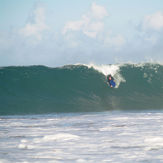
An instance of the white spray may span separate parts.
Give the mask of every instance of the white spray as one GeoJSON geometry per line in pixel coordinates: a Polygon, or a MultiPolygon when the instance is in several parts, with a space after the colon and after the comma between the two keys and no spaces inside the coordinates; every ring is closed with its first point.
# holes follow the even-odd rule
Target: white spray
{"type": "Polygon", "coordinates": [[[110,74],[114,77],[116,84],[116,88],[118,88],[121,82],[126,82],[126,81],[120,73],[119,70],[120,72],[120,65],[101,65],[89,64],[84,65],[87,66],[89,68],[93,68],[99,72],[105,75],[106,76],[110,74]]]}

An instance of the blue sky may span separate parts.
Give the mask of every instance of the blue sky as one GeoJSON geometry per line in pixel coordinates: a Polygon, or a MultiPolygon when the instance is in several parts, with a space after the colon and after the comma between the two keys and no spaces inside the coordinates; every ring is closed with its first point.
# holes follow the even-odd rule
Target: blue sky
{"type": "Polygon", "coordinates": [[[85,63],[106,64],[124,62],[141,62],[156,61],[163,62],[163,0],[89,0],[13,0],[0,0],[0,66],[17,65],[39,65],[58,66],[66,64],[85,63]]]}

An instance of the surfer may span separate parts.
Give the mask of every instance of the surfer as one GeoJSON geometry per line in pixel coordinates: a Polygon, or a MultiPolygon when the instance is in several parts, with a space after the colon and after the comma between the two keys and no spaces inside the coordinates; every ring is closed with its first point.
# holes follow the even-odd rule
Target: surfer
{"type": "Polygon", "coordinates": [[[116,83],[115,85],[114,78],[110,75],[107,76],[107,81],[111,88],[114,87],[115,87],[116,83]]]}

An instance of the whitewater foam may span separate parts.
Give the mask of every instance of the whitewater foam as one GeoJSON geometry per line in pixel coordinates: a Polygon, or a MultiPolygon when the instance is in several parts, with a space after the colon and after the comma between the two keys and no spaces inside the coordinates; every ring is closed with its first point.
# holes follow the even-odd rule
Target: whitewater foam
{"type": "Polygon", "coordinates": [[[127,112],[102,112],[104,113],[74,114],[62,114],[58,115],[54,114],[48,115],[35,115],[35,119],[31,116],[25,116],[19,117],[15,116],[7,117],[1,121],[3,128],[1,132],[5,133],[0,138],[0,145],[1,149],[0,156],[0,162],[4,163],[7,162],[27,162],[40,163],[49,162],[47,163],[56,162],[98,162],[102,163],[109,162],[120,162],[124,163],[135,162],[156,162],[158,163],[163,161],[163,140],[162,136],[163,126],[162,127],[163,119],[163,113],[157,112],[156,113],[142,112],[133,113],[127,112]],[[20,122],[21,126],[15,126],[14,130],[10,125],[16,122],[20,122]],[[50,126],[45,123],[50,120],[52,122],[50,126]],[[35,142],[36,138],[40,141],[35,142]],[[22,135],[26,139],[22,139],[22,135]],[[6,130],[8,135],[6,137],[6,130]],[[34,131],[35,135],[32,135],[34,131]],[[16,135],[13,138],[12,135],[16,135]]]}
{"type": "Polygon", "coordinates": [[[114,88],[118,88],[121,82],[126,82],[126,81],[122,75],[120,73],[120,66],[122,66],[117,64],[117,65],[112,64],[114,65],[96,65],[91,63],[91,64],[84,65],[88,67],[88,68],[92,68],[105,75],[106,76],[110,74],[114,77],[116,83],[116,87],[114,88]]]}
{"type": "Polygon", "coordinates": [[[93,68],[99,72],[100,72],[106,76],[109,74],[111,74],[113,76],[118,72],[119,72],[120,67],[118,66],[120,65],[100,65],[90,64],[88,64],[84,66],[87,66],[89,68],[93,68]]]}
{"type": "Polygon", "coordinates": [[[65,133],[59,133],[55,135],[51,135],[45,136],[43,138],[44,141],[53,141],[60,140],[64,141],[68,140],[79,139],[79,136],[71,134],[65,133]]]}

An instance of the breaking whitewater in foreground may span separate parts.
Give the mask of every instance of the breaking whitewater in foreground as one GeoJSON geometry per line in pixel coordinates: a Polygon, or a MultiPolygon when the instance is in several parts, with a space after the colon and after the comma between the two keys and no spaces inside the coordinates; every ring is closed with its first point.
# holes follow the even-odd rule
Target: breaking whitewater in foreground
{"type": "Polygon", "coordinates": [[[3,163],[14,163],[12,162],[21,163],[23,162],[28,163],[99,163],[159,163],[163,162],[163,113],[159,112],[139,112],[135,113],[123,112],[112,112],[87,113],[79,114],[80,113],[71,114],[73,113],[44,115],[6,116],[0,117],[0,126],[1,130],[0,135],[0,162],[3,163]]]}
{"type": "Polygon", "coordinates": [[[112,65],[103,65],[99,66],[95,65],[71,65],[55,68],[51,68],[43,66],[13,67],[2,67],[0,70],[0,115],[27,114],[36,114],[60,112],[89,112],[115,110],[130,110],[159,109],[163,109],[163,66],[158,64],[147,64],[134,64],[112,65]],[[114,76],[117,87],[114,89],[108,88],[106,81],[106,75],[111,74],[114,76]]]}

